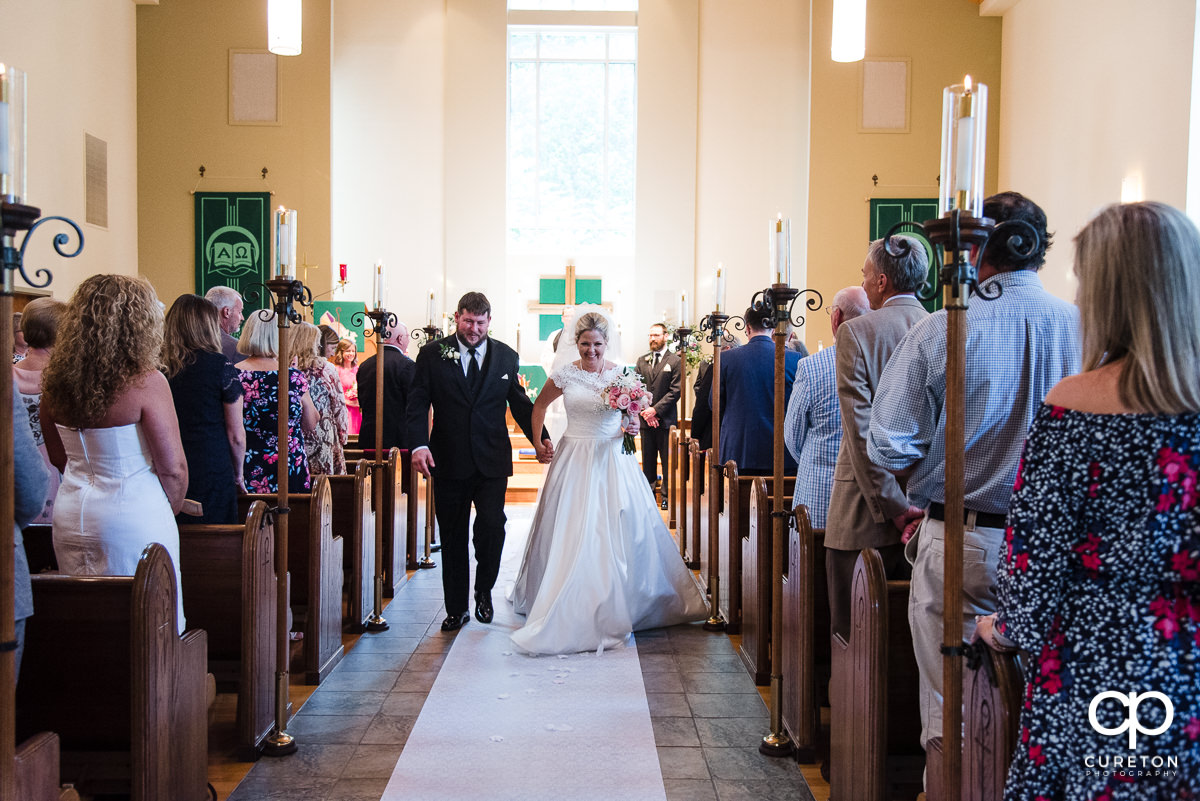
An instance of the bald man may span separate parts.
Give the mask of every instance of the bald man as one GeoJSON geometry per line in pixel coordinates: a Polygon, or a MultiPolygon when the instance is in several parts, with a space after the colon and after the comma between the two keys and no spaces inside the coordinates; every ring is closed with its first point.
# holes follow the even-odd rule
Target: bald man
{"type": "MultiPolygon", "coordinates": [[[[409,334],[406,326],[399,322],[390,332],[383,345],[384,356],[383,431],[382,444],[385,451],[393,447],[406,448],[404,439],[409,391],[415,374],[415,362],[404,353],[409,343],[409,334]]],[[[358,395],[362,413],[362,423],[359,435],[360,448],[369,449],[375,448],[376,432],[376,357],[372,356],[362,363],[357,374],[358,395]]]]}

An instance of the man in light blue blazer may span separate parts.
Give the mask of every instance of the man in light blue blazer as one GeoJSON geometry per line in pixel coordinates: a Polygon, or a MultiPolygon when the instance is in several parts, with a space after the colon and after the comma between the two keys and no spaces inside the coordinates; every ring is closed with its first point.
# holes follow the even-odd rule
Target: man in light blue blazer
{"type": "MultiPolygon", "coordinates": [[[[749,308],[744,314],[750,339],[745,345],[723,355],[721,365],[721,404],[720,459],[722,463],[735,460],[740,475],[770,475],[773,471],[774,415],[774,377],[775,347],[772,337],[773,321],[769,314],[749,308]]],[[[785,353],[785,409],[789,399],[801,354],[788,349],[785,353]]],[[[796,463],[790,453],[785,453],[785,474],[796,475],[796,463]]]]}

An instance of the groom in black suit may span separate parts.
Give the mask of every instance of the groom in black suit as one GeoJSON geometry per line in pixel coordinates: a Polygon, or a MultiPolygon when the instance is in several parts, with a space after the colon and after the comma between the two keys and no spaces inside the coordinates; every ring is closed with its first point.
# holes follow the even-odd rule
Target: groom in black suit
{"type": "MultiPolygon", "coordinates": [[[[505,536],[504,504],[508,478],[512,473],[512,451],[506,421],[506,406],[531,443],[535,440],[530,426],[533,405],[519,383],[517,352],[488,335],[491,306],[484,294],[470,291],[460,299],[455,316],[456,333],[421,347],[416,360],[416,370],[408,401],[408,439],[414,469],[427,476],[434,472],[436,517],[442,533],[443,590],[447,615],[441,626],[444,631],[456,631],[469,621],[468,604],[469,558],[467,535],[472,502],[476,512],[473,541],[477,564],[474,592],[476,618],[488,624],[493,618],[491,591],[497,578],[505,536]],[[434,412],[432,431],[428,429],[428,413],[431,406],[434,412]]],[[[540,436],[552,455],[553,447],[544,428],[540,436]]]]}

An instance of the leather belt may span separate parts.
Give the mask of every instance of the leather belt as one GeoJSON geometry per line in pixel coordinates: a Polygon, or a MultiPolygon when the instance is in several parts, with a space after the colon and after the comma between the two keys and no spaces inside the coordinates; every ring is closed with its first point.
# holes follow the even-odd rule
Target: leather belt
{"type": "MultiPolygon", "coordinates": [[[[1006,527],[1006,514],[975,512],[975,527],[1002,529],[1006,527]]],[[[931,502],[929,509],[929,515],[932,520],[945,521],[945,508],[942,503],[931,502]]],[[[971,510],[964,509],[964,524],[966,524],[971,510]]]]}

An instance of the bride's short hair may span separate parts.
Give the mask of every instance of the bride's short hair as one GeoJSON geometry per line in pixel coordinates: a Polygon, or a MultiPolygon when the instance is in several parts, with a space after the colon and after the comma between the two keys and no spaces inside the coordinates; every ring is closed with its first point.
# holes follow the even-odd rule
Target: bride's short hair
{"type": "Polygon", "coordinates": [[[597,331],[607,344],[609,339],[609,327],[608,320],[601,314],[594,312],[589,312],[580,317],[576,323],[575,330],[575,338],[577,342],[582,334],[588,331],[597,331]]]}

